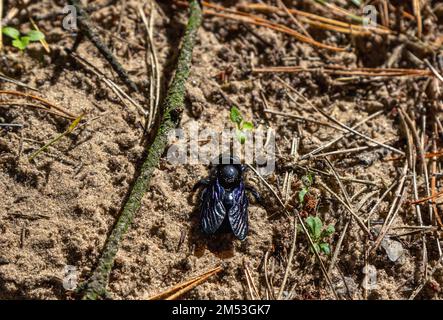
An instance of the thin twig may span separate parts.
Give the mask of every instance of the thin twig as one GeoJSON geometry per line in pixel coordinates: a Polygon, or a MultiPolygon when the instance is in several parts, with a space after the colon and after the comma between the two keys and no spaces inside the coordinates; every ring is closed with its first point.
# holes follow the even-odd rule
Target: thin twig
{"type": "Polygon", "coordinates": [[[297,231],[297,221],[295,216],[294,218],[293,240],[292,244],[288,259],[288,262],[285,271],[282,283],[279,291],[277,297],[278,300],[281,300],[283,293],[288,277],[292,263],[296,245],[297,231]]]}
{"type": "MultiPolygon", "coordinates": [[[[81,4],[80,0],[68,0],[68,2],[76,8],[77,12],[77,20],[78,26],[82,34],[76,37],[86,36],[90,40],[103,56],[109,63],[114,70],[120,77],[127,86],[134,91],[138,91],[136,84],[131,80],[128,74],[113,54],[111,50],[104,44],[95,28],[91,22],[88,14],[81,4]]],[[[73,51],[76,49],[75,46],[78,45],[79,41],[82,38],[77,38],[76,43],[74,46],[73,51]]]]}

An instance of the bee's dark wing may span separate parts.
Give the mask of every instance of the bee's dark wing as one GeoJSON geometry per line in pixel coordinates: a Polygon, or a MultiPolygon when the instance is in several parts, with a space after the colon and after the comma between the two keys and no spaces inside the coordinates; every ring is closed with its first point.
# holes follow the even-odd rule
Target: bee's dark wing
{"type": "Polygon", "coordinates": [[[223,204],[223,196],[225,192],[223,188],[216,179],[213,183],[204,190],[202,194],[201,205],[201,225],[203,232],[208,234],[212,234],[216,232],[222,223],[226,214],[226,210],[223,204]]]}
{"type": "Polygon", "coordinates": [[[235,200],[233,205],[229,211],[229,220],[232,230],[234,234],[238,239],[243,240],[246,238],[248,231],[248,217],[247,213],[248,203],[248,199],[245,191],[245,187],[243,183],[240,183],[239,187],[233,190],[234,200],[235,200]]]}

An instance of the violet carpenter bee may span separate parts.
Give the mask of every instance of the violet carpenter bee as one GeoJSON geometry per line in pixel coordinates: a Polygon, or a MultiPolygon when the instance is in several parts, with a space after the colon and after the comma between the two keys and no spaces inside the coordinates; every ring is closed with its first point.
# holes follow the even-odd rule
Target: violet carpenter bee
{"type": "Polygon", "coordinates": [[[209,179],[202,179],[193,188],[194,191],[200,187],[204,187],[200,200],[200,222],[202,231],[207,234],[213,234],[218,231],[227,232],[231,231],[239,240],[244,240],[248,232],[248,208],[249,202],[245,191],[250,191],[259,203],[260,201],[260,196],[253,188],[246,186],[243,180],[243,174],[247,167],[241,164],[236,157],[220,155],[213,176],[209,179]]]}

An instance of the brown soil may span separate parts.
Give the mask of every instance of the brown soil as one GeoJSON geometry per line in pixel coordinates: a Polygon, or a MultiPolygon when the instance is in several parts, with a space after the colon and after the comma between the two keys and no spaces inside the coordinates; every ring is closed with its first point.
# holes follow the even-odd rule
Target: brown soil
{"type": "MultiPolygon", "coordinates": [[[[66,265],[76,266],[80,282],[88,278],[100,255],[105,240],[118,216],[143,154],[143,118],[134,106],[124,106],[106,84],[63,52],[73,44],[73,37],[61,28],[61,17],[47,14],[61,12],[64,1],[34,1],[27,9],[34,16],[45,18],[37,23],[46,36],[52,52],[48,54],[35,42],[22,55],[6,40],[0,61],[0,72],[39,89],[39,92],[28,91],[44,97],[74,114],[86,113],[84,125],[29,163],[28,157],[44,143],[68,128],[70,121],[23,106],[0,106],[0,123],[22,123],[23,128],[0,128],[0,299],[72,299],[72,292],[63,289],[63,271],[66,265]]],[[[119,249],[108,290],[115,299],[144,299],[220,264],[225,270],[183,296],[186,299],[247,299],[250,297],[244,270],[246,263],[261,296],[266,298],[265,255],[269,251],[268,272],[275,294],[280,288],[292,243],[293,219],[281,212],[277,200],[251,171],[247,175],[247,182],[258,189],[265,200],[262,206],[253,202],[249,208],[250,230],[246,241],[240,242],[229,235],[202,236],[198,226],[198,196],[191,191],[195,182],[209,174],[207,165],[172,165],[164,157],[155,173],[141,208],[119,249]]],[[[264,113],[263,95],[270,109],[325,121],[302,100],[298,106],[287,96],[288,91],[272,74],[251,74],[251,66],[314,66],[328,64],[348,67],[384,67],[402,42],[382,36],[352,37],[331,31],[307,28],[316,40],[350,50],[341,53],[319,50],[286,35],[262,27],[249,26],[235,21],[206,16],[195,49],[192,73],[187,85],[187,102],[182,119],[183,128],[196,120],[201,127],[220,131],[229,126],[229,110],[233,101],[256,127],[276,129],[278,161],[275,173],[265,179],[280,193],[286,171],[294,173],[288,202],[295,207],[304,171],[296,168],[289,159],[291,140],[301,131],[300,156],[337,136],[341,132],[327,126],[300,123],[298,129],[294,119],[264,113]],[[227,71],[228,78],[222,83],[219,74],[227,71]]],[[[385,112],[357,129],[372,138],[407,152],[405,135],[397,108],[402,107],[416,120],[421,135],[422,115],[427,115],[426,146],[432,146],[432,125],[437,111],[427,91],[427,78],[359,78],[341,82],[319,69],[318,72],[278,75],[326,113],[350,126],[379,110],[385,112]]],[[[400,242],[405,252],[396,262],[391,261],[382,247],[369,256],[368,263],[377,269],[377,287],[371,290],[363,290],[365,251],[371,243],[354,219],[343,240],[343,244],[336,266],[330,276],[341,299],[405,299],[423,282],[422,237],[418,233],[408,236],[392,237],[410,230],[394,229],[401,226],[418,226],[416,208],[405,200],[388,233],[392,238],[400,242]]],[[[355,207],[372,191],[379,191],[364,202],[359,213],[364,218],[391,183],[400,179],[404,160],[388,160],[399,156],[379,146],[359,152],[328,157],[340,175],[374,182],[376,187],[357,183],[344,183],[355,207]]],[[[94,23],[116,34],[121,17],[120,35],[127,43],[100,33],[142,91],[149,91],[145,51],[135,45],[144,46],[145,30],[136,6],[142,1],[127,0],[123,9],[121,0],[95,11],[91,16],[94,23]]],[[[169,84],[188,12],[169,1],[157,1],[154,38],[161,69],[163,90],[169,84]]],[[[292,299],[333,299],[334,297],[304,237],[299,231],[293,264],[283,296],[292,299]]],[[[326,224],[334,224],[336,231],[329,241],[333,253],[350,215],[333,196],[321,187],[321,181],[337,193],[343,195],[335,179],[316,174],[308,199],[312,200],[304,213],[317,214],[326,224]]],[[[423,1],[424,43],[440,42],[443,36],[442,8],[438,1],[423,1]]],[[[443,56],[434,56],[406,43],[400,56],[393,58],[392,67],[426,69],[426,64],[416,64],[426,58],[437,67],[443,56]]],[[[84,40],[76,52],[126,89],[91,43],[84,40]]],[[[442,299],[443,267],[439,266],[417,298],[442,299]]],[[[439,232],[425,234],[428,266],[430,271],[438,262],[439,232]]],[[[395,192],[390,192],[371,219],[371,229],[379,230],[395,198],[395,192]]],[[[311,1],[285,1],[287,5],[320,15],[335,17],[311,1]]],[[[365,140],[351,135],[326,151],[369,145],[365,140]]],[[[31,27],[24,9],[9,24],[25,30],[31,27]]],[[[327,171],[328,168],[320,158],[299,163],[327,171]]],[[[424,176],[418,171],[419,198],[426,197],[424,176]]],[[[268,14],[268,18],[295,28],[284,15],[268,14]]],[[[430,221],[427,205],[421,205],[425,225],[437,225],[434,219],[430,221]]],[[[404,19],[404,28],[409,34],[416,35],[415,22],[404,19]]],[[[27,91],[9,82],[0,82],[0,89],[27,91]]],[[[414,200],[412,182],[408,178],[406,200],[414,200]]],[[[148,104],[140,93],[132,96],[142,105],[148,104]]],[[[219,1],[218,3],[229,7],[237,1],[219,1]]],[[[326,267],[332,256],[321,255],[326,267]]],[[[2,102],[16,97],[0,95],[2,102]]],[[[344,6],[358,13],[352,4],[344,6]]],[[[395,21],[395,12],[391,10],[391,21],[395,21]]],[[[403,7],[412,12],[409,3],[403,7]]]]}

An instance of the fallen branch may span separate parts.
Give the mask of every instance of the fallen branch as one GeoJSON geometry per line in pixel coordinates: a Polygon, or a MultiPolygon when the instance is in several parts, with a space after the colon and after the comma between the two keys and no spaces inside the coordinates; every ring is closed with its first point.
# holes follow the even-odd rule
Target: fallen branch
{"type": "Polygon", "coordinates": [[[185,89],[185,83],[189,76],[192,59],[192,53],[197,35],[197,31],[201,23],[202,17],[201,9],[197,0],[190,0],[190,15],[179,56],[175,75],[169,88],[161,109],[163,110],[162,119],[154,139],[148,150],[144,161],[120,216],[117,221],[106,243],[101,257],[98,262],[97,266],[89,280],[81,286],[80,290],[83,290],[83,299],[97,299],[106,295],[106,288],[117,251],[124,236],[141,205],[141,201],[145,192],[149,187],[152,174],[166,148],[168,140],[167,137],[169,132],[179,124],[180,115],[184,107],[185,89]]]}

